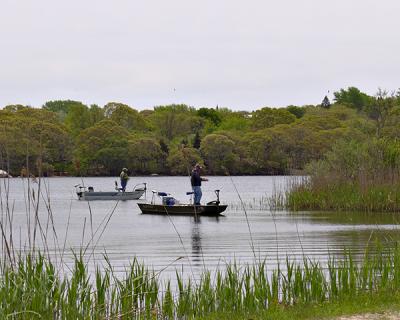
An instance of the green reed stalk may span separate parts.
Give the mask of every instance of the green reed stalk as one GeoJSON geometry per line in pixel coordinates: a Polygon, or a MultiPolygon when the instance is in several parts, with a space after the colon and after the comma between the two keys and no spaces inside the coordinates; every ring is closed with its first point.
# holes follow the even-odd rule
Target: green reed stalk
{"type": "Polygon", "coordinates": [[[2,268],[0,275],[0,314],[15,319],[32,319],[37,314],[43,318],[64,319],[135,319],[172,318],[187,319],[202,317],[215,313],[230,313],[251,314],[271,310],[279,306],[308,305],[339,301],[362,295],[383,292],[400,293],[400,246],[387,250],[379,246],[374,254],[367,251],[362,261],[356,261],[350,252],[344,252],[344,258],[339,261],[330,257],[326,267],[315,261],[305,258],[299,263],[286,259],[285,268],[268,271],[264,261],[254,265],[240,266],[236,263],[228,264],[225,269],[217,271],[213,282],[210,271],[205,271],[195,287],[190,280],[184,280],[183,275],[176,274],[176,289],[171,285],[173,278],[162,284],[153,272],[134,259],[121,279],[116,278],[110,269],[97,267],[92,280],[82,255],[75,255],[75,261],[71,273],[62,278],[50,260],[39,253],[18,257],[16,268],[9,265],[2,268]]]}

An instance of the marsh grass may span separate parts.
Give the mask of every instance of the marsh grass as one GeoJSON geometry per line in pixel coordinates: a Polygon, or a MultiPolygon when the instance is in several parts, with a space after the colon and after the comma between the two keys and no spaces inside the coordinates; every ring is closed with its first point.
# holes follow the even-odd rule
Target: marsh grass
{"type": "Polygon", "coordinates": [[[326,154],[324,159],[309,164],[307,170],[310,174],[309,178],[294,180],[284,193],[284,200],[283,207],[293,210],[326,210],[349,211],[378,212],[400,212],[400,140],[391,141],[384,139],[373,139],[362,143],[355,141],[340,141],[334,145],[331,151],[326,154]]]}
{"type": "Polygon", "coordinates": [[[386,184],[371,184],[367,186],[356,182],[343,182],[337,183],[333,182],[319,183],[312,179],[299,181],[288,188],[284,196],[280,196],[286,200],[280,202],[274,207],[281,208],[286,208],[292,210],[324,210],[347,211],[372,212],[400,212],[400,183],[386,184]]]}

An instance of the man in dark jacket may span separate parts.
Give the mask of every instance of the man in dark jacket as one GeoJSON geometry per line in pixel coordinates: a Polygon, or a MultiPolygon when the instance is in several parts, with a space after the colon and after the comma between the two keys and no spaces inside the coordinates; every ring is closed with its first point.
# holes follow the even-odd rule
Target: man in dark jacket
{"type": "Polygon", "coordinates": [[[194,204],[196,205],[200,205],[200,201],[202,196],[201,186],[201,182],[204,181],[208,181],[208,179],[200,176],[201,165],[198,162],[194,167],[191,173],[191,181],[192,189],[194,193],[194,204]]]}

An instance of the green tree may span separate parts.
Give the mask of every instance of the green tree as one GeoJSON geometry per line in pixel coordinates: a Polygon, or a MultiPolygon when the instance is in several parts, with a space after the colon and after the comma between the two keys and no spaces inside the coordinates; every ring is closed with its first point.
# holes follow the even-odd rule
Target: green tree
{"type": "Polygon", "coordinates": [[[197,131],[196,133],[193,140],[193,148],[198,149],[199,149],[201,145],[201,140],[200,135],[197,131]]]}
{"type": "Polygon", "coordinates": [[[171,105],[167,106],[154,107],[154,113],[149,116],[149,118],[158,135],[171,140],[178,137],[182,138],[186,138],[190,135],[202,129],[204,125],[204,120],[196,114],[196,110],[185,105],[171,105]]]}
{"type": "Polygon", "coordinates": [[[129,166],[130,170],[136,173],[142,174],[163,173],[165,168],[164,166],[166,155],[161,149],[159,142],[153,138],[144,137],[129,139],[128,156],[129,154],[129,166]]]}
{"type": "Polygon", "coordinates": [[[49,101],[45,103],[42,107],[42,109],[56,113],[61,121],[64,122],[66,117],[70,110],[72,106],[81,107],[87,107],[83,103],[79,101],[69,100],[56,100],[52,101],[49,101]]]}
{"type": "Polygon", "coordinates": [[[42,165],[48,163],[47,167],[52,171],[55,165],[57,170],[64,171],[66,167],[71,160],[71,152],[72,144],[66,128],[58,120],[56,114],[44,110],[29,108],[22,108],[16,111],[0,111],[0,158],[3,166],[5,164],[12,173],[18,175],[23,166],[33,174],[44,173],[42,165]]]}
{"type": "Polygon", "coordinates": [[[248,115],[240,112],[233,112],[228,114],[224,115],[223,119],[221,123],[218,128],[220,130],[227,130],[242,131],[248,131],[251,124],[251,121],[248,115]]]}
{"type": "Polygon", "coordinates": [[[201,154],[203,155],[208,172],[215,174],[236,174],[235,164],[237,160],[237,156],[234,151],[235,147],[235,143],[230,139],[226,136],[221,134],[209,134],[202,140],[201,145],[201,154]]]}
{"type": "Polygon", "coordinates": [[[68,112],[65,117],[64,122],[65,124],[71,132],[73,137],[75,137],[79,135],[81,131],[91,126],[91,119],[88,107],[82,104],[74,104],[69,106],[68,112]]]}
{"type": "Polygon", "coordinates": [[[288,111],[298,118],[298,119],[304,116],[306,109],[304,107],[300,107],[292,105],[288,106],[286,108],[287,112],[288,111]]]}
{"type": "Polygon", "coordinates": [[[249,169],[249,173],[256,174],[281,174],[285,173],[285,168],[287,156],[283,151],[275,136],[268,130],[249,133],[243,138],[242,143],[245,147],[246,153],[246,158],[249,169]]]}
{"type": "Polygon", "coordinates": [[[124,128],[112,121],[108,120],[103,120],[93,126],[82,131],[77,138],[76,142],[75,161],[78,167],[77,170],[82,174],[100,175],[101,174],[118,174],[122,167],[126,167],[128,164],[128,146],[129,132],[124,128]]]}
{"type": "Polygon", "coordinates": [[[91,126],[92,126],[101,121],[105,119],[104,112],[104,110],[97,105],[96,104],[92,104],[89,109],[89,115],[90,121],[89,119],[90,125],[91,126]]]}
{"type": "Polygon", "coordinates": [[[329,98],[326,96],[325,96],[321,104],[321,107],[329,109],[327,108],[330,108],[331,104],[329,98]]]}
{"type": "Polygon", "coordinates": [[[130,131],[147,131],[147,125],[143,117],[137,110],[133,109],[127,105],[121,103],[111,102],[104,106],[104,113],[107,118],[111,120],[116,122],[116,123],[130,131]]]}
{"type": "Polygon", "coordinates": [[[283,109],[270,108],[266,107],[261,109],[253,112],[252,122],[253,120],[253,128],[257,129],[261,129],[270,128],[276,125],[281,124],[288,124],[294,122],[297,118],[291,113],[287,110],[283,109]]]}
{"type": "Polygon", "coordinates": [[[376,135],[378,138],[382,136],[382,132],[391,114],[395,111],[396,103],[396,97],[394,93],[390,95],[386,91],[379,89],[377,93],[372,102],[367,108],[368,116],[375,121],[376,125],[376,135]]]}
{"type": "Polygon", "coordinates": [[[335,92],[334,93],[334,100],[336,103],[345,105],[358,110],[362,110],[372,102],[372,98],[355,87],[349,87],[346,89],[340,89],[339,91],[335,92]]]}
{"type": "Polygon", "coordinates": [[[190,175],[191,169],[195,163],[203,163],[199,150],[194,148],[186,147],[178,148],[172,149],[167,159],[167,163],[170,173],[178,175],[190,175]]]}
{"type": "Polygon", "coordinates": [[[212,108],[201,108],[197,111],[197,115],[201,117],[211,121],[215,126],[217,126],[221,123],[222,119],[222,117],[218,111],[212,108]]]}
{"type": "Polygon", "coordinates": [[[13,112],[17,112],[27,108],[31,108],[28,106],[23,105],[19,104],[15,104],[17,105],[8,105],[3,108],[4,111],[13,112]]]}

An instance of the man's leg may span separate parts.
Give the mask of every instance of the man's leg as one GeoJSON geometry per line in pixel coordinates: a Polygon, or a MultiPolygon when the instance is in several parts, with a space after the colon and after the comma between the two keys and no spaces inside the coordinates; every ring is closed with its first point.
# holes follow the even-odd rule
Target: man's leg
{"type": "Polygon", "coordinates": [[[201,187],[199,186],[195,186],[193,187],[194,195],[194,204],[196,205],[200,205],[200,202],[202,195],[201,187]]]}
{"type": "Polygon", "coordinates": [[[202,195],[202,191],[200,185],[198,188],[198,204],[199,206],[201,201],[202,195]]]}
{"type": "Polygon", "coordinates": [[[194,205],[196,205],[198,200],[197,186],[196,188],[196,186],[192,186],[192,190],[194,194],[193,196],[194,196],[193,202],[194,200],[194,205]]]}
{"type": "Polygon", "coordinates": [[[126,187],[127,183],[127,180],[123,179],[122,181],[121,179],[121,187],[123,192],[125,192],[126,187]]]}

